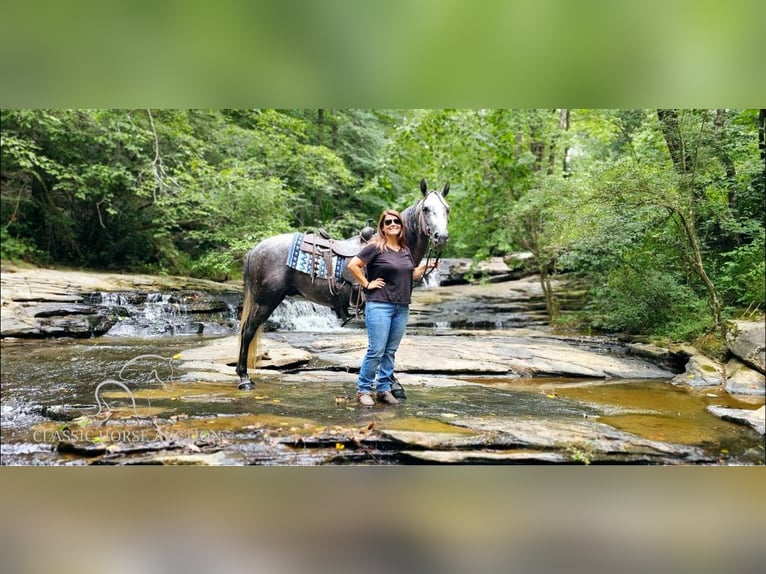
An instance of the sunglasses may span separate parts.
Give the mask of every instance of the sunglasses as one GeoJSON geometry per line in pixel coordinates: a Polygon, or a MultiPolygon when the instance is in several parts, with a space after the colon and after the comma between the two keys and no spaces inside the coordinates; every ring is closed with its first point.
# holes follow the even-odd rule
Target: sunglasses
{"type": "Polygon", "coordinates": [[[399,225],[401,225],[401,221],[398,219],[385,219],[383,223],[384,223],[385,226],[389,226],[394,224],[399,225]]]}

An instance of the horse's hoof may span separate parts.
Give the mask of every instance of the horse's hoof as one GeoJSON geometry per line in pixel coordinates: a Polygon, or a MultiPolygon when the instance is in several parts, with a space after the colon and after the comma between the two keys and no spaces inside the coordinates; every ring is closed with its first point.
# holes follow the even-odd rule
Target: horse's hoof
{"type": "Polygon", "coordinates": [[[245,390],[243,391],[252,390],[256,387],[255,386],[252,382],[248,380],[249,381],[244,381],[240,383],[239,382],[238,389],[240,390],[245,390]]]}

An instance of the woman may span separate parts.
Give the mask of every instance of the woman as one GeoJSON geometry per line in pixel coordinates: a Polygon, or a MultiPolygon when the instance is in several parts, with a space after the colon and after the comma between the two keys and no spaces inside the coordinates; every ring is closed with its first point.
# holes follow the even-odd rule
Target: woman
{"type": "Polygon", "coordinates": [[[404,334],[409,313],[413,280],[421,279],[429,267],[436,267],[435,263],[416,267],[406,242],[401,215],[395,210],[386,210],[380,217],[377,227],[377,234],[346,266],[366,291],[365,321],[368,332],[368,348],[362,363],[358,379],[357,399],[363,407],[373,407],[372,386],[377,372],[376,392],[378,401],[390,404],[399,403],[390,391],[394,369],[395,353],[404,334]]]}

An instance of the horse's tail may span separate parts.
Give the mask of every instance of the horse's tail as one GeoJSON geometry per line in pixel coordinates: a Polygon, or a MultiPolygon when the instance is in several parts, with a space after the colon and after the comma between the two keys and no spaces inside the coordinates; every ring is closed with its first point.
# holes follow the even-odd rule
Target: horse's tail
{"type": "Polygon", "coordinates": [[[256,331],[255,335],[252,339],[248,349],[247,364],[247,369],[252,369],[256,368],[256,364],[258,360],[258,348],[260,344],[260,340],[262,331],[262,327],[259,327],[256,331]]]}
{"type": "MultiPolygon", "coordinates": [[[[253,270],[252,252],[246,255],[244,270],[244,295],[243,308],[241,316],[240,335],[240,346],[243,338],[246,325],[251,319],[253,308],[257,304],[255,301],[254,284],[252,276],[253,270]]],[[[248,348],[247,363],[247,368],[255,368],[257,361],[257,353],[262,329],[260,326],[251,340],[248,348]]]]}

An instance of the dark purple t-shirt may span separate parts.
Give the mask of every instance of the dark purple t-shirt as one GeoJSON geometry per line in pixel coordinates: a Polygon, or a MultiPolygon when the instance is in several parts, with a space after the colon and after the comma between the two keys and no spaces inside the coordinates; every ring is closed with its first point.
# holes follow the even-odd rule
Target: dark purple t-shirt
{"type": "Polygon", "coordinates": [[[386,247],[381,253],[376,245],[368,244],[357,254],[358,258],[365,262],[367,279],[371,281],[381,277],[386,282],[384,287],[366,291],[366,299],[370,301],[403,304],[410,304],[413,284],[412,275],[415,265],[408,248],[402,248],[397,252],[386,247]]]}

